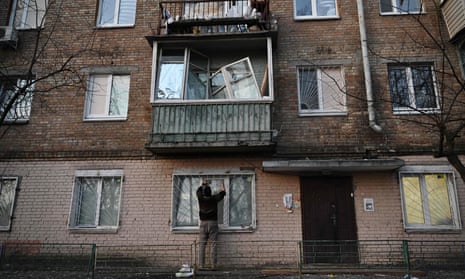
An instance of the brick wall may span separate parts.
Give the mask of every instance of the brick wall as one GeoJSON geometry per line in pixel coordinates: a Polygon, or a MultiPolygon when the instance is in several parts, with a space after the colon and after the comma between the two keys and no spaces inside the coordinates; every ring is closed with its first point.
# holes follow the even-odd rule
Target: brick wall
{"type": "MultiPolygon", "coordinates": [[[[302,236],[301,202],[300,195],[300,181],[298,176],[262,173],[260,160],[232,160],[198,159],[196,160],[163,160],[71,161],[4,162],[0,164],[0,172],[2,176],[13,175],[22,177],[17,196],[11,232],[0,232],[0,241],[23,240],[46,242],[87,243],[96,243],[102,245],[124,245],[161,244],[172,241],[193,241],[197,239],[197,233],[174,233],[170,231],[172,180],[173,171],[187,168],[224,170],[241,167],[254,169],[256,176],[256,204],[257,230],[252,233],[224,233],[220,235],[220,241],[300,240],[302,236]],[[117,233],[88,234],[84,233],[71,233],[67,228],[75,170],[87,169],[115,169],[123,169],[125,177],[123,185],[119,229],[117,233]],[[296,207],[291,214],[283,207],[282,196],[287,193],[292,193],[296,207]]],[[[448,234],[408,233],[403,230],[400,191],[396,172],[377,172],[353,174],[354,198],[358,236],[360,240],[407,239],[462,239],[465,232],[448,234]],[[371,212],[363,211],[363,198],[373,198],[375,210],[371,212]]],[[[461,217],[465,216],[465,185],[457,177],[456,182],[461,217]]],[[[426,157],[406,158],[409,163],[431,163],[433,159],[426,157]]],[[[436,160],[436,163],[444,163],[444,160],[436,160]]]]}

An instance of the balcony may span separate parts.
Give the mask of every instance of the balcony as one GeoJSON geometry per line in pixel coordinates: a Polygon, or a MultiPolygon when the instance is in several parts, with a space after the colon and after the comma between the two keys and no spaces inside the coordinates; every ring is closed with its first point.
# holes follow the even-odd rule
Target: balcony
{"type": "Polygon", "coordinates": [[[275,31],[277,30],[277,21],[271,14],[269,8],[269,0],[182,0],[162,1],[160,3],[160,16],[158,30],[155,30],[156,35],[204,35],[240,33],[275,31]]]}
{"type": "Polygon", "coordinates": [[[197,153],[220,152],[267,152],[273,150],[274,144],[272,140],[273,134],[271,127],[271,102],[246,102],[244,103],[214,103],[158,104],[153,107],[153,120],[152,131],[147,148],[156,154],[197,153]]]}
{"type": "Polygon", "coordinates": [[[465,33],[465,0],[445,0],[442,4],[441,8],[447,27],[449,34],[450,40],[455,40],[460,35],[465,33]]]}
{"type": "Polygon", "coordinates": [[[209,0],[165,1],[161,0],[160,4],[161,14],[159,30],[147,38],[153,50],[151,100],[153,109],[151,130],[146,148],[157,154],[207,153],[256,152],[271,152],[274,147],[271,117],[271,107],[273,100],[273,49],[276,45],[277,28],[272,24],[267,0],[253,0],[229,1],[209,0]]]}

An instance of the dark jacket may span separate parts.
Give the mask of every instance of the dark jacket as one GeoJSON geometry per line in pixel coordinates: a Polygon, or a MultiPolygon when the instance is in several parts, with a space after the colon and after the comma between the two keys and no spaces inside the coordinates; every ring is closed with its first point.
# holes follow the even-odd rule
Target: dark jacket
{"type": "Polygon", "coordinates": [[[211,195],[211,188],[206,191],[203,188],[203,186],[200,186],[197,190],[197,196],[199,204],[199,216],[200,220],[217,220],[218,216],[218,209],[217,204],[225,197],[226,193],[224,190],[215,195],[211,195]]]}

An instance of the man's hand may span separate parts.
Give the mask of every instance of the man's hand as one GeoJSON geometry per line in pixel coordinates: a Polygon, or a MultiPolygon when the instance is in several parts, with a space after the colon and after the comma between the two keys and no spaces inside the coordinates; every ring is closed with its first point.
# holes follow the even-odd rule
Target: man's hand
{"type": "Polygon", "coordinates": [[[225,187],[223,182],[220,187],[221,189],[221,191],[225,191],[225,187]]]}

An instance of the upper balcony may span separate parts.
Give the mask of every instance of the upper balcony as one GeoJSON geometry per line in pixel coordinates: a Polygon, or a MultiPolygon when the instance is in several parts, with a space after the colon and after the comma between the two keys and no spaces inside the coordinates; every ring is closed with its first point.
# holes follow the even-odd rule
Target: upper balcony
{"type": "Polygon", "coordinates": [[[269,7],[269,0],[167,0],[160,0],[160,23],[155,31],[156,35],[194,35],[217,34],[244,33],[254,32],[273,31],[277,31],[277,22],[270,12],[269,7]]]}
{"type": "Polygon", "coordinates": [[[465,34],[465,0],[444,0],[441,7],[442,11],[447,27],[449,34],[450,39],[453,40],[457,39],[461,34],[465,34]]]}

